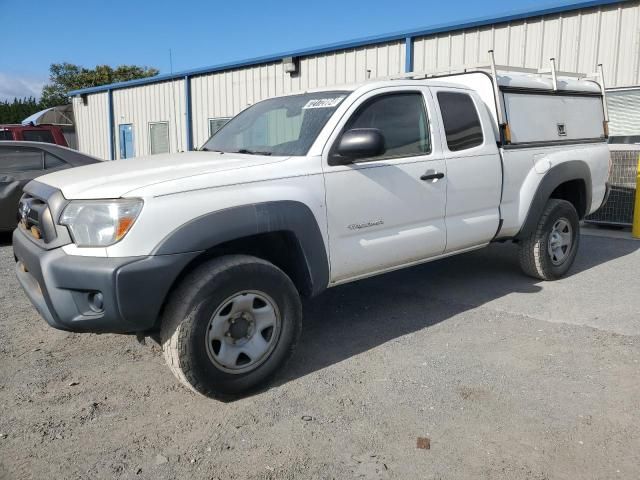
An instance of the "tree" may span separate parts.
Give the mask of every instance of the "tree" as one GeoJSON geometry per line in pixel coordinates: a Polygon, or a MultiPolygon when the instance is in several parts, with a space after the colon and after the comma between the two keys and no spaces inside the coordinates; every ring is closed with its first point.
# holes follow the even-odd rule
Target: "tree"
{"type": "Polygon", "coordinates": [[[8,124],[19,123],[27,117],[41,110],[40,106],[34,97],[23,98],[16,98],[11,102],[8,100],[0,101],[0,124],[8,124]]]}
{"type": "Polygon", "coordinates": [[[156,69],[151,67],[144,67],[133,65],[121,65],[114,68],[107,65],[99,65],[92,69],[64,62],[66,63],[50,64],[50,83],[44,86],[40,103],[43,109],[54,106],[68,104],[68,92],[78,89],[155,76],[160,72],[156,69]]]}

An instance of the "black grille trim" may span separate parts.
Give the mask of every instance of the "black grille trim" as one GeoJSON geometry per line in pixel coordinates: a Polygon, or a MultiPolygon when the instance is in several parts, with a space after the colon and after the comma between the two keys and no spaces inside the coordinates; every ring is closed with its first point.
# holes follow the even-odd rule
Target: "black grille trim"
{"type": "Polygon", "coordinates": [[[19,204],[18,213],[19,227],[31,241],[43,248],[49,250],[71,243],[71,238],[66,227],[55,224],[62,211],[68,202],[59,190],[36,181],[32,181],[25,186],[23,195],[19,204]],[[37,231],[35,235],[33,229],[37,231]]]}

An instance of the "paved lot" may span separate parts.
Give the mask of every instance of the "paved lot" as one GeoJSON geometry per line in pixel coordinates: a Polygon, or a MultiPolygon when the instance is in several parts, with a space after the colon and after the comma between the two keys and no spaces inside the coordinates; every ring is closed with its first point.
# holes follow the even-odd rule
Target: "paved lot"
{"type": "Polygon", "coordinates": [[[131,337],[66,334],[46,327],[15,283],[10,246],[0,247],[0,478],[121,478],[290,479],[297,478],[498,479],[640,479],[640,242],[585,236],[571,277],[552,283],[538,283],[519,274],[514,247],[503,245],[330,290],[305,306],[305,329],[301,347],[287,370],[272,389],[233,403],[221,403],[198,397],[181,388],[169,373],[157,348],[139,345],[131,337]],[[416,449],[416,438],[430,437],[431,450],[416,449]]]}

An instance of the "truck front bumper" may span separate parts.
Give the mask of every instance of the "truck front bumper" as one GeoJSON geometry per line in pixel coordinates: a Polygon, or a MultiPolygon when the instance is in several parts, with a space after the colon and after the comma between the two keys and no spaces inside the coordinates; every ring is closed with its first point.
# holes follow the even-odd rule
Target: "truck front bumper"
{"type": "Polygon", "coordinates": [[[66,254],[61,247],[46,251],[31,240],[19,227],[13,234],[13,244],[18,279],[30,300],[49,325],[58,329],[77,332],[112,333],[130,333],[150,331],[156,327],[162,306],[171,286],[182,270],[199,252],[192,252],[179,254],[118,258],[73,256],[66,254]]]}

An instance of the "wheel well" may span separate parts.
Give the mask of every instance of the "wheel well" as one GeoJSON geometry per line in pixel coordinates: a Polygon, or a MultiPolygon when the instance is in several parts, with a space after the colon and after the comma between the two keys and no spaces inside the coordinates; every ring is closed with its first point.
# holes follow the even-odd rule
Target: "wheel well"
{"type": "Polygon", "coordinates": [[[572,203],[578,213],[580,220],[586,215],[587,209],[586,186],[584,180],[576,179],[562,183],[551,193],[550,198],[565,200],[572,203]]]}
{"type": "Polygon", "coordinates": [[[299,241],[292,231],[276,231],[243,237],[219,244],[203,252],[192,260],[180,273],[173,282],[165,298],[154,327],[145,333],[159,343],[159,329],[163,314],[171,293],[180,282],[192,271],[204,262],[213,258],[234,254],[251,255],[267,261],[275,265],[291,278],[291,279],[302,297],[310,297],[313,293],[313,287],[311,273],[308,268],[306,259],[299,241]]]}
{"type": "Polygon", "coordinates": [[[248,236],[222,243],[203,252],[189,263],[184,269],[173,284],[177,284],[182,278],[199,265],[207,260],[225,255],[238,254],[249,255],[257,257],[272,263],[289,276],[302,296],[311,296],[312,288],[311,278],[302,249],[294,233],[289,231],[276,231],[248,236]]]}

